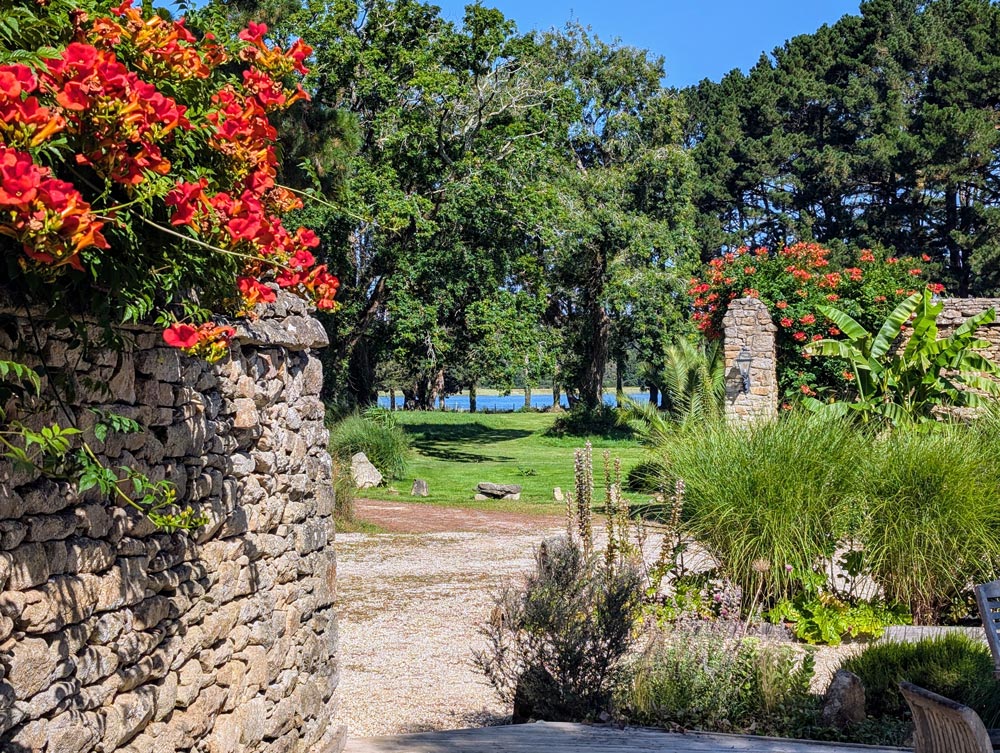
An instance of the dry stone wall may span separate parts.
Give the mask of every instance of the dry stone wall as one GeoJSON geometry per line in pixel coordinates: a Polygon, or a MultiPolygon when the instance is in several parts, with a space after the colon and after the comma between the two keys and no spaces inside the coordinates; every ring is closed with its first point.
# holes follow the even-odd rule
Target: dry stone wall
{"type": "MultiPolygon", "coordinates": [[[[942,300],[943,310],[938,318],[939,336],[948,336],[967,319],[992,308],[1000,314],[1000,298],[950,298],[942,300]]],[[[990,343],[990,346],[978,352],[995,362],[1000,363],[1000,321],[995,321],[981,327],[977,332],[977,337],[990,343]]]]}
{"type": "Polygon", "coordinates": [[[111,435],[96,448],[111,465],[126,465],[176,484],[182,500],[210,518],[196,534],[164,534],[131,508],[111,503],[94,490],[76,495],[70,486],[0,464],[0,751],[19,753],[212,751],[218,753],[336,751],[342,746],[342,732],[331,726],[334,691],[338,681],[333,502],[323,405],[320,401],[321,365],[311,350],[327,343],[323,330],[296,299],[282,298],[257,322],[239,327],[231,358],[211,366],[164,346],[157,331],[122,331],[128,343],[123,351],[83,347],[70,332],[31,323],[9,308],[0,310],[0,357],[44,365],[23,354],[23,345],[43,355],[48,396],[56,382],[64,398],[36,420],[93,425],[95,407],[130,416],[148,428],[140,435],[111,435]]]}
{"type": "MultiPolygon", "coordinates": [[[[778,387],[776,375],[775,334],[776,328],[765,305],[757,299],[745,298],[732,301],[723,321],[726,368],[726,415],[730,421],[747,422],[776,415],[778,402],[778,387]],[[752,358],[750,370],[751,384],[749,392],[744,393],[736,359],[745,347],[752,358]]],[[[1000,314],[1000,298],[949,298],[941,301],[943,309],[938,318],[939,336],[946,337],[969,318],[992,308],[1000,314]]],[[[976,335],[991,344],[978,352],[995,362],[1000,363],[1000,320],[981,326],[976,335]]]]}

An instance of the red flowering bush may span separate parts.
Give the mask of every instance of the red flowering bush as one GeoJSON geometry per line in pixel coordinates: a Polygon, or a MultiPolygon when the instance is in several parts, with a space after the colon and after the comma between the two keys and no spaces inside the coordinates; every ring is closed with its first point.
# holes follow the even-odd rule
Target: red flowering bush
{"type": "Polygon", "coordinates": [[[30,65],[20,62],[2,64],[5,59],[28,59],[38,42],[0,51],[0,245],[12,283],[27,291],[45,290],[47,298],[134,319],[164,310],[164,341],[189,353],[214,360],[225,355],[232,329],[204,323],[213,312],[252,316],[254,305],[275,300],[275,288],[286,288],[325,309],[333,308],[339,281],[316,259],[317,236],[305,227],[289,232],[280,215],[303,206],[295,193],[277,184],[276,132],[267,115],[309,97],[301,83],[311,49],[300,40],[285,50],[267,43],[267,26],[253,23],[239,34],[217,36],[156,15],[146,17],[127,0],[114,8],[99,2],[83,7],[58,0],[44,4],[20,0],[52,28],[50,44],[30,65]],[[175,321],[172,313],[194,289],[202,305],[184,305],[190,323],[175,321]]]}
{"type": "Polygon", "coordinates": [[[741,297],[756,297],[767,305],[777,326],[778,376],[786,406],[802,395],[814,396],[823,392],[840,390],[848,380],[844,364],[836,359],[813,359],[804,349],[805,344],[841,334],[839,330],[819,312],[819,305],[832,305],[848,313],[866,327],[878,325],[900,301],[926,285],[935,293],[944,293],[944,286],[926,281],[936,270],[929,257],[920,259],[887,257],[877,251],[864,249],[838,262],[827,248],[812,243],[799,243],[774,252],[763,248],[752,250],[743,248],[712,259],[700,278],[692,278],[688,292],[692,299],[692,318],[707,337],[716,338],[722,335],[722,320],[730,300],[741,297]]]}

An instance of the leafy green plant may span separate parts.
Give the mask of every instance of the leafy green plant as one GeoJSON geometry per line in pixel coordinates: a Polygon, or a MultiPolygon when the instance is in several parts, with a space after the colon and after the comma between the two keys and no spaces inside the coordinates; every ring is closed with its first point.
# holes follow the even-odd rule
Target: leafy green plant
{"type": "Polygon", "coordinates": [[[677,338],[673,344],[666,350],[663,367],[660,372],[660,383],[662,391],[662,401],[671,420],[678,424],[718,419],[722,417],[725,394],[725,361],[721,340],[707,341],[703,340],[696,345],[683,338],[677,338]]]}
{"type": "Polygon", "coordinates": [[[890,624],[909,624],[911,618],[904,608],[891,606],[872,600],[842,598],[830,591],[827,586],[828,578],[826,573],[814,572],[793,573],[803,586],[793,598],[780,600],[767,614],[768,620],[774,623],[790,622],[798,638],[812,644],[839,645],[845,636],[853,638],[879,638],[890,624]]]}
{"type": "Polygon", "coordinates": [[[372,464],[389,478],[400,479],[405,474],[407,458],[410,451],[410,442],[404,431],[396,424],[394,419],[388,411],[372,413],[372,419],[365,415],[354,415],[346,417],[332,427],[330,441],[330,452],[349,465],[350,457],[359,452],[364,452],[372,464]],[[389,414],[388,418],[382,414],[389,414]]]}
{"type": "Polygon", "coordinates": [[[988,376],[1000,376],[1000,367],[975,351],[989,346],[989,342],[975,337],[978,328],[995,320],[997,312],[991,309],[971,317],[946,338],[938,338],[937,318],[943,309],[943,303],[935,302],[928,288],[921,293],[915,293],[897,305],[876,333],[872,334],[847,313],[828,306],[822,306],[818,309],[842,331],[846,339],[823,339],[805,346],[809,353],[842,359],[848,363],[856,393],[854,400],[822,403],[814,398],[806,398],[806,403],[815,411],[838,415],[856,412],[863,420],[882,419],[894,425],[936,421],[935,412],[944,406],[977,407],[983,403],[982,393],[994,396],[1000,395],[1000,385],[988,376]],[[904,347],[894,347],[904,333],[910,336],[904,347]]]}
{"type": "Polygon", "coordinates": [[[962,634],[951,634],[943,637],[912,642],[885,642],[872,645],[857,656],[846,660],[841,667],[860,676],[866,690],[867,710],[870,716],[903,717],[906,713],[905,701],[897,690],[898,681],[906,680],[972,708],[980,715],[987,727],[1000,725],[1000,683],[994,678],[992,657],[985,643],[971,639],[962,634]]]}
{"type": "Polygon", "coordinates": [[[619,425],[629,428],[637,439],[647,446],[656,447],[669,440],[677,426],[722,418],[725,391],[724,357],[719,341],[703,341],[696,345],[683,338],[679,338],[666,350],[664,366],[655,381],[661,386],[665,411],[653,403],[636,401],[622,395],[618,397],[617,418],[619,425]]]}
{"type": "Polygon", "coordinates": [[[808,693],[815,666],[812,654],[799,652],[789,646],[764,643],[754,638],[735,638],[716,628],[697,630],[676,628],[654,636],[633,670],[631,682],[625,689],[619,704],[630,722],[649,725],[727,732],[752,731],[758,734],[784,735],[797,728],[802,718],[808,718],[816,705],[816,699],[808,693]]]}

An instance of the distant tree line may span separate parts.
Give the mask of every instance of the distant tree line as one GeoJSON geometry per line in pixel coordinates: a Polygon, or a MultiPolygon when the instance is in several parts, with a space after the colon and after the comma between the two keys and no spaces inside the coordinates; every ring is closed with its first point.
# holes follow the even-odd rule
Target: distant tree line
{"type": "Polygon", "coordinates": [[[340,309],[327,320],[333,344],[326,355],[331,395],[361,405],[372,403],[381,387],[402,390],[410,407],[432,407],[442,394],[464,388],[552,385],[574,404],[598,406],[608,366],[657,387],[674,337],[690,332],[686,285],[705,260],[740,245],[777,247],[799,240],[815,240],[837,249],[880,247],[942,258],[954,294],[986,294],[1000,289],[997,165],[1000,107],[1000,8],[986,0],[871,0],[855,15],[787,43],[752,69],[680,91],[663,86],[664,63],[643,50],[601,40],[581,26],[522,34],[499,11],[470,5],[461,24],[450,23],[434,5],[410,0],[217,0],[202,11],[240,22],[251,16],[266,23],[275,39],[305,38],[316,49],[308,86],[313,98],[283,125],[283,183],[314,196],[300,218],[320,231],[329,264],[341,275],[340,309]]]}
{"type": "Polygon", "coordinates": [[[904,255],[928,254],[944,261],[949,292],[963,296],[996,294],[1000,285],[1000,6],[987,0],[871,0],[861,4],[861,13],[792,40],[760,60],[748,75],[734,70],[718,83],[707,81],[682,92],[689,114],[685,140],[698,166],[697,192],[698,240],[703,260],[717,254],[720,248],[747,244],[777,247],[796,240],[815,240],[831,246],[886,247],[904,255]]]}

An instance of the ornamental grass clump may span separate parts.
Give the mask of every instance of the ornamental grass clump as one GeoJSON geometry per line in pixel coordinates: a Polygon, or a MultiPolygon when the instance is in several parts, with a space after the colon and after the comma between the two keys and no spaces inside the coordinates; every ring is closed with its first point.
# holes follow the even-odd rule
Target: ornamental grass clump
{"type": "Polygon", "coordinates": [[[1000,569],[1000,464],[997,460],[1000,443],[994,428],[974,422],[971,427],[953,426],[935,432],[897,431],[882,437],[861,460],[859,490],[864,516],[859,535],[864,543],[863,566],[881,588],[887,601],[908,604],[917,623],[932,623],[967,610],[966,595],[973,584],[994,578],[1000,569]]]}
{"type": "Polygon", "coordinates": [[[404,476],[411,447],[410,440],[389,411],[370,410],[362,414],[355,414],[345,418],[331,428],[330,452],[349,472],[351,456],[362,451],[377,469],[389,479],[400,479],[404,476]]]}
{"type": "Polygon", "coordinates": [[[797,585],[793,573],[827,567],[839,543],[846,538],[858,516],[851,503],[866,437],[843,421],[822,421],[804,414],[791,414],[774,421],[743,427],[712,423],[681,434],[661,450],[668,475],[662,487],[670,488],[678,477],[686,484],[684,530],[711,554],[723,575],[742,588],[744,613],[771,607],[776,601],[794,595],[797,585]]]}

